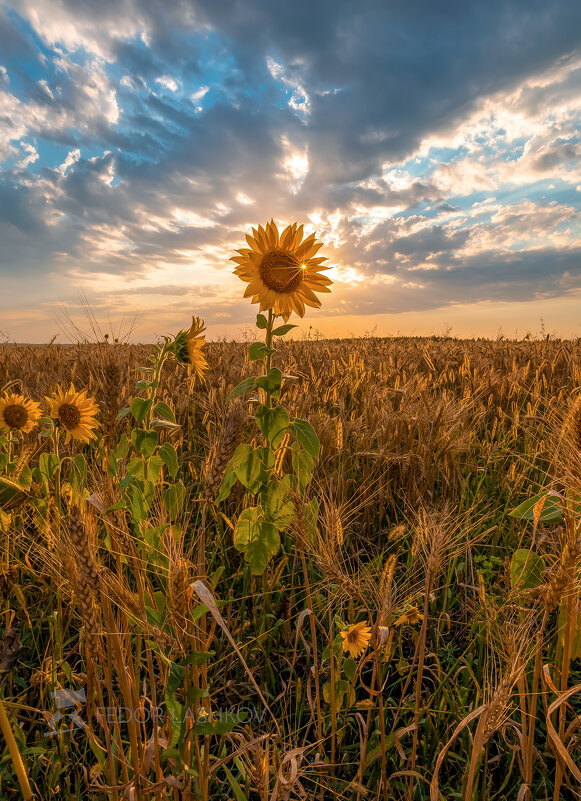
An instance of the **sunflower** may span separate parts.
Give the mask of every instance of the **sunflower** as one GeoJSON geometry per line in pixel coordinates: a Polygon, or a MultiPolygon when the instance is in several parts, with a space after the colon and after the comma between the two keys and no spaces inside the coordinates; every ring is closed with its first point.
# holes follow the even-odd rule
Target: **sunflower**
{"type": "Polygon", "coordinates": [[[205,336],[201,336],[206,329],[203,321],[198,317],[192,316],[192,325],[188,331],[180,331],[176,336],[174,341],[173,350],[174,354],[178,361],[184,364],[188,364],[197,377],[202,381],[204,373],[208,368],[208,364],[203,353],[203,349],[205,346],[205,336]]]}
{"type": "Polygon", "coordinates": [[[36,425],[42,414],[39,404],[30,400],[19,394],[5,394],[0,400],[0,429],[18,430],[28,434],[36,425]]]}
{"type": "Polygon", "coordinates": [[[46,397],[50,407],[50,417],[56,420],[65,431],[65,441],[69,441],[71,437],[85,443],[95,436],[94,430],[99,426],[96,417],[98,408],[94,399],[87,397],[86,390],[77,392],[72,383],[66,392],[59,386],[52,397],[46,397]]]}
{"type": "Polygon", "coordinates": [[[369,643],[371,636],[371,628],[364,622],[360,622],[340,632],[343,642],[342,647],[344,652],[348,652],[352,658],[357,658],[365,651],[369,643]]]}
{"type": "Polygon", "coordinates": [[[237,276],[249,284],[243,297],[251,297],[253,303],[260,303],[260,311],[273,309],[276,316],[282,316],[286,322],[294,310],[302,318],[305,312],[305,305],[318,309],[322,305],[315,292],[330,292],[331,280],[320,272],[329,268],[322,263],[328,261],[326,257],[315,257],[323,243],[317,242],[315,232],[303,240],[303,226],[296,223],[287,226],[280,234],[273,219],[266,226],[252,229],[252,236],[246,235],[247,242],[250,247],[237,250],[238,255],[231,258],[237,265],[234,271],[237,276]]]}

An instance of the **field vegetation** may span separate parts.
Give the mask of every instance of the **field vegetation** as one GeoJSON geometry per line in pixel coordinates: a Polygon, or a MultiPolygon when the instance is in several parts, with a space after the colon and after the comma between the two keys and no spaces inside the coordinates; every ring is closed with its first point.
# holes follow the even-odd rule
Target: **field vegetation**
{"type": "Polygon", "coordinates": [[[0,643],[0,722],[6,746],[0,764],[0,798],[165,800],[410,799],[575,799],[581,791],[581,654],[579,612],[581,541],[581,340],[460,340],[447,337],[293,341],[289,317],[311,298],[307,286],[302,296],[258,314],[256,343],[204,343],[202,321],[152,347],[109,343],[0,347],[0,489],[2,636],[0,643]]]}

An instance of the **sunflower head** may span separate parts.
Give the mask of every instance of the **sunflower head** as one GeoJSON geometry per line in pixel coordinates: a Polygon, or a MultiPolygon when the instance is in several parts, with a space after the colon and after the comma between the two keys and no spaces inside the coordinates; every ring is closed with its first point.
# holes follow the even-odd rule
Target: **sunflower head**
{"type": "Polygon", "coordinates": [[[18,430],[24,433],[29,433],[36,425],[42,414],[39,404],[28,399],[21,395],[12,393],[6,394],[0,399],[0,429],[18,430]]]}
{"type": "Polygon", "coordinates": [[[96,418],[98,408],[94,399],[87,397],[86,390],[77,392],[71,382],[69,389],[65,391],[59,385],[52,397],[46,397],[50,407],[50,415],[65,432],[65,441],[69,441],[71,437],[82,442],[87,442],[96,436],[95,429],[99,427],[96,418]]]}
{"type": "Polygon", "coordinates": [[[367,626],[365,622],[361,622],[351,626],[339,633],[343,639],[342,647],[344,652],[348,652],[352,658],[357,658],[365,651],[369,643],[371,636],[371,627],[367,626]]]}
{"type": "Polygon", "coordinates": [[[204,322],[198,317],[192,316],[192,324],[189,330],[185,331],[181,331],[176,335],[173,345],[173,352],[177,360],[183,364],[187,364],[195,375],[202,381],[204,373],[208,368],[208,364],[203,353],[203,349],[206,343],[203,334],[205,330],[204,322]]]}
{"type": "Polygon", "coordinates": [[[316,233],[304,238],[303,227],[295,223],[288,225],[281,233],[272,219],[266,226],[252,229],[252,236],[247,234],[246,238],[249,248],[240,249],[232,259],[236,263],[235,274],[248,284],[243,297],[251,297],[253,303],[260,303],[260,311],[273,309],[275,315],[283,317],[286,322],[293,311],[302,318],[305,312],[305,305],[315,308],[321,307],[321,302],[315,293],[330,292],[331,280],[321,273],[329,267],[322,265],[328,258],[315,256],[323,244],[316,241],[316,233]]]}

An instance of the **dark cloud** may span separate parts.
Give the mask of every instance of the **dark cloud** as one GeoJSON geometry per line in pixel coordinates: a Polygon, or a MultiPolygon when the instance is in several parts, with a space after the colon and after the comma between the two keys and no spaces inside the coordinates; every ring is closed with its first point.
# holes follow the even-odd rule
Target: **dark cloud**
{"type": "MultiPolygon", "coordinates": [[[[580,93],[581,73],[570,60],[581,53],[581,6],[566,0],[503,0],[459,2],[321,0],[317,2],[274,3],[263,0],[184,0],[168,4],[151,0],[19,0],[0,9],[0,65],[6,68],[0,117],[1,138],[13,145],[3,154],[11,163],[0,186],[0,274],[54,270],[83,275],[118,272],[137,280],[166,262],[185,266],[196,276],[196,255],[231,245],[235,230],[272,216],[301,219],[317,213],[323,230],[332,231],[336,216],[337,258],[368,276],[389,274],[410,285],[395,290],[397,310],[436,303],[497,297],[504,290],[523,299],[541,291],[566,291],[579,277],[576,251],[567,246],[506,253],[510,236],[555,232],[558,225],[574,225],[573,213],[546,211],[542,222],[533,201],[488,223],[462,216],[454,191],[439,185],[432,165],[398,183],[384,176],[384,165],[406,161],[427,136],[454,131],[487,96],[518,89],[529,76],[553,69],[555,79],[523,89],[518,111],[533,116],[542,107],[550,119],[552,95],[561,108],[580,93]],[[17,166],[24,147],[48,144],[81,150],[65,167],[41,157],[24,171],[17,166]],[[200,86],[208,86],[208,96],[197,102],[192,97],[200,86]],[[429,272],[415,269],[428,261],[435,269],[429,272]],[[176,92],[162,84],[174,79],[176,92]]],[[[522,157],[528,176],[549,178],[578,170],[580,147],[570,116],[551,122],[551,136],[537,136],[522,157]]],[[[158,288],[130,287],[128,294],[172,294],[172,284],[158,288]]],[[[485,155],[472,156],[474,173],[486,171],[485,155]]]]}

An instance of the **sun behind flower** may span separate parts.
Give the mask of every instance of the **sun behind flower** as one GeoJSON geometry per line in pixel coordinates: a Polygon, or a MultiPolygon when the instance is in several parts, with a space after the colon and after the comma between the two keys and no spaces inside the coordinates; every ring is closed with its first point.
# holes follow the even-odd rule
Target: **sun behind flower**
{"type": "Polygon", "coordinates": [[[348,652],[352,658],[357,658],[365,651],[369,643],[371,636],[371,628],[364,622],[359,622],[340,632],[343,639],[342,647],[344,652],[348,652]]]}
{"type": "Polygon", "coordinates": [[[10,393],[3,396],[0,400],[0,429],[18,430],[28,434],[36,425],[42,414],[39,404],[30,400],[19,394],[10,393]]]}
{"type": "Polygon", "coordinates": [[[327,257],[314,257],[323,243],[317,241],[314,233],[303,240],[303,225],[293,224],[286,227],[280,234],[276,225],[272,219],[266,226],[252,229],[252,236],[246,235],[247,242],[250,247],[237,250],[238,255],[231,258],[236,263],[235,274],[249,284],[243,297],[251,297],[253,303],[260,303],[260,311],[273,309],[276,316],[282,316],[286,322],[293,311],[301,317],[305,315],[305,305],[318,309],[322,305],[315,292],[330,292],[331,280],[320,272],[329,268],[323,265],[327,257]]]}
{"type": "Polygon", "coordinates": [[[56,420],[65,431],[65,442],[69,441],[71,437],[87,444],[91,438],[95,438],[95,429],[99,426],[96,417],[98,407],[94,399],[87,397],[86,390],[77,392],[72,383],[66,392],[59,385],[53,396],[46,398],[50,406],[50,417],[56,420]]]}

